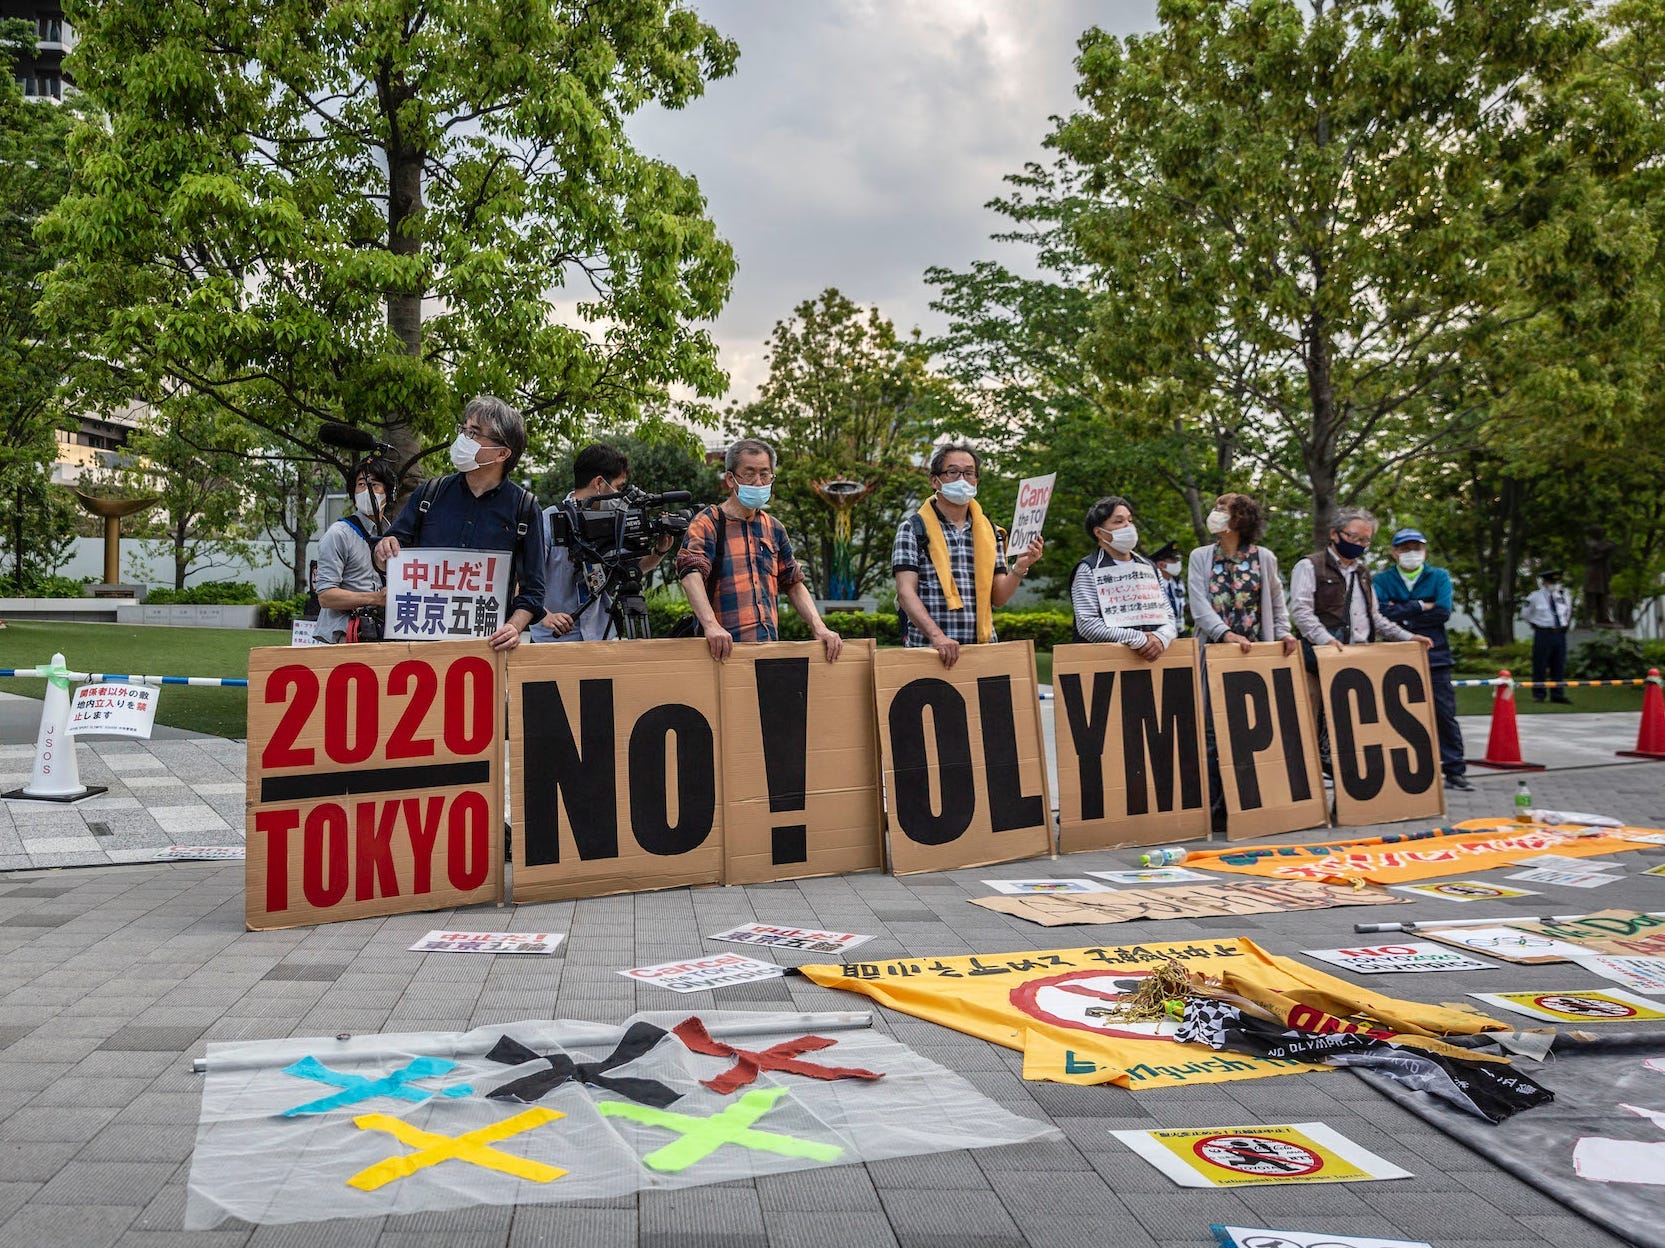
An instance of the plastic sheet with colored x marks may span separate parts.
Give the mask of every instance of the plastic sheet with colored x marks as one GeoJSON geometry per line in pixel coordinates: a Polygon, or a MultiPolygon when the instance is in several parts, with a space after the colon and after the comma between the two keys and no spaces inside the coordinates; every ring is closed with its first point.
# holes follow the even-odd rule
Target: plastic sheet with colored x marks
{"type": "Polygon", "coordinates": [[[703,1032],[684,1026],[686,1010],[637,1014],[619,1024],[548,1020],[512,1022],[461,1033],[413,1033],[210,1045],[185,1220],[186,1230],[210,1229],[228,1216],[265,1224],[451,1209],[477,1204],[553,1203],[740,1180],[783,1171],[1058,1137],[1055,1127],[1008,1113],[959,1076],[857,1022],[861,1016],[702,1011],[703,1032]]]}

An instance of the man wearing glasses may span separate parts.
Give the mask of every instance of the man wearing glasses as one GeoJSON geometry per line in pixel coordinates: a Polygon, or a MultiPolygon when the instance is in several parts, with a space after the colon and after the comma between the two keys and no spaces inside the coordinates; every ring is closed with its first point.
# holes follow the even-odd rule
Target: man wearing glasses
{"type": "Polygon", "coordinates": [[[991,609],[1010,600],[1027,572],[1044,552],[1044,540],[1038,536],[1007,565],[1004,532],[987,519],[975,500],[981,458],[970,446],[949,444],[936,448],[928,465],[933,495],[899,525],[892,560],[905,647],[934,648],[947,669],[956,663],[961,645],[996,641],[991,609]]]}
{"type": "Polygon", "coordinates": [[[702,509],[691,521],[675,567],[713,659],[725,661],[736,643],[779,641],[777,601],[782,591],[815,638],[824,644],[827,662],[835,661],[841,652],[842,638],[822,622],[782,523],[765,512],[775,479],[776,455],[769,443],[749,438],[734,443],[725,455],[725,485],[731,493],[722,503],[702,509]]]}
{"type": "Polygon", "coordinates": [[[520,413],[503,400],[488,395],[469,400],[450,451],[455,473],[426,481],[412,497],[373,553],[380,568],[404,546],[511,552],[512,558],[510,601],[506,622],[488,639],[493,650],[513,650],[534,618],[543,617],[545,532],[534,496],[507,477],[526,447],[526,430],[520,413]]]}

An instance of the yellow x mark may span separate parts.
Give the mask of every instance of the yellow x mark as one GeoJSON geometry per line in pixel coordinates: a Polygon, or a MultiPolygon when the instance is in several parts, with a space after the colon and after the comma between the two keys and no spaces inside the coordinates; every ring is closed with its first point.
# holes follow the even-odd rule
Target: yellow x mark
{"type": "Polygon", "coordinates": [[[404,1145],[420,1150],[410,1155],[388,1157],[347,1179],[348,1185],[369,1192],[428,1167],[452,1158],[535,1182],[548,1183],[569,1173],[564,1169],[497,1151],[490,1146],[565,1116],[560,1112],[536,1106],[497,1123],[454,1137],[422,1130],[401,1119],[378,1113],[355,1117],[354,1124],[361,1129],[387,1132],[404,1145]]]}

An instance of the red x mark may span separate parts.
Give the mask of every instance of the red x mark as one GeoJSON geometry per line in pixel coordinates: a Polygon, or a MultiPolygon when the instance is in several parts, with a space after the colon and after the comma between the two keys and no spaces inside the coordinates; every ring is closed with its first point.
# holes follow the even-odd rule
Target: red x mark
{"type": "Polygon", "coordinates": [[[882,1078],[882,1074],[858,1068],[834,1067],[795,1060],[800,1054],[824,1049],[835,1044],[836,1040],[810,1035],[779,1043],[763,1051],[741,1049],[712,1038],[699,1018],[691,1017],[674,1027],[674,1032],[690,1050],[705,1055],[734,1058],[736,1064],[718,1077],[700,1082],[713,1091],[725,1095],[754,1082],[762,1070],[779,1071],[825,1080],[848,1078],[875,1080],[882,1078]]]}

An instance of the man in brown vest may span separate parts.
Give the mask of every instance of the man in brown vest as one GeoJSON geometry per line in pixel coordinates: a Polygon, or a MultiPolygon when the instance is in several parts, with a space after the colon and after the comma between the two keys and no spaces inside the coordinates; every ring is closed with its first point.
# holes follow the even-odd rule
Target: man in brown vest
{"type": "Polygon", "coordinates": [[[1316,675],[1309,685],[1316,721],[1320,726],[1322,756],[1329,775],[1327,741],[1316,672],[1315,648],[1328,645],[1340,651],[1347,645],[1369,644],[1378,641],[1416,641],[1426,649],[1432,646],[1431,638],[1413,633],[1384,617],[1377,604],[1370,574],[1363,561],[1379,525],[1375,517],[1363,508],[1340,508],[1331,519],[1329,546],[1297,562],[1291,573],[1289,612],[1293,627],[1302,640],[1308,669],[1316,675]]]}

